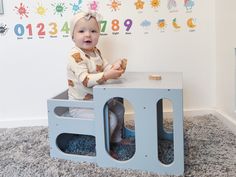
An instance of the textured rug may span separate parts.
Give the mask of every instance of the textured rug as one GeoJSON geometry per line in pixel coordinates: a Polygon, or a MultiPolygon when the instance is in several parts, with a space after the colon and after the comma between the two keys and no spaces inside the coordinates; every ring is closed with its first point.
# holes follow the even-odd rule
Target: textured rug
{"type": "MultiPolygon", "coordinates": [[[[102,168],[92,163],[77,163],[70,161],[59,159],[52,159],[49,155],[48,128],[46,127],[27,127],[25,128],[0,129],[0,176],[3,177],[102,177],[106,176],[117,177],[125,176],[130,177],[139,177],[143,176],[148,177],[156,177],[160,175],[151,173],[134,170],[123,170],[112,168],[102,168]]],[[[199,177],[208,177],[212,176],[223,177],[236,177],[236,136],[218,119],[211,115],[205,115],[207,116],[195,117],[189,117],[184,119],[185,160],[185,172],[184,176],[199,177]]],[[[171,161],[173,155],[172,146],[169,142],[163,142],[165,153],[170,156],[166,160],[170,159],[171,161]]],[[[75,144],[70,147],[76,147],[78,139],[76,139],[75,144]]],[[[68,150],[73,153],[73,148],[68,150]]]]}

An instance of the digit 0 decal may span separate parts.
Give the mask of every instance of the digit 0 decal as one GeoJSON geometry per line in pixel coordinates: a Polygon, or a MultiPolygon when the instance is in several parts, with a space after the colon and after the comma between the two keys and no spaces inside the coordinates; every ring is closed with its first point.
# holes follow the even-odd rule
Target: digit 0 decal
{"type": "Polygon", "coordinates": [[[24,27],[22,24],[16,24],[14,28],[14,31],[18,39],[21,39],[25,32],[25,28],[24,27]]]}

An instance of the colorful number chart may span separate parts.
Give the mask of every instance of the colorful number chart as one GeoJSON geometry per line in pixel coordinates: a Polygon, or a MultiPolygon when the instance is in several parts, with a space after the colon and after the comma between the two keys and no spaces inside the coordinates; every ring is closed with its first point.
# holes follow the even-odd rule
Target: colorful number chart
{"type": "Polygon", "coordinates": [[[59,32],[63,37],[68,37],[69,31],[69,29],[68,22],[65,22],[61,27],[55,22],[51,22],[47,24],[43,23],[31,24],[30,23],[25,25],[21,24],[16,24],[14,27],[14,32],[18,39],[20,39],[24,37],[25,35],[28,39],[32,39],[33,37],[33,35],[37,35],[39,38],[43,38],[47,35],[48,35],[52,38],[56,38],[58,35],[59,32]],[[33,32],[34,30],[34,34],[33,32]]]}
{"type": "Polygon", "coordinates": [[[48,38],[52,39],[59,38],[67,38],[70,36],[69,21],[70,17],[80,11],[86,11],[95,12],[102,14],[103,18],[100,22],[101,28],[101,36],[112,35],[118,36],[121,35],[133,35],[138,31],[139,33],[143,31],[143,34],[150,34],[155,33],[166,34],[176,32],[195,32],[199,27],[197,19],[194,12],[197,7],[195,0],[114,0],[99,0],[70,0],[72,1],[55,0],[50,2],[41,0],[31,1],[15,1],[11,7],[7,7],[14,18],[14,23],[11,24],[0,22],[0,37],[7,35],[14,34],[17,39],[43,39],[48,38]],[[13,33],[9,33],[9,31],[13,31],[13,33]]]}

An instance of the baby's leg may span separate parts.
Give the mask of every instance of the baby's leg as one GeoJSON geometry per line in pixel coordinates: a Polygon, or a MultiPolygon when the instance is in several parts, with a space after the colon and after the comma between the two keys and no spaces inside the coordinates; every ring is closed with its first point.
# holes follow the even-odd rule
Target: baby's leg
{"type": "Polygon", "coordinates": [[[124,123],[124,110],[125,112],[123,104],[118,101],[114,100],[109,104],[109,110],[115,114],[117,119],[117,124],[116,128],[113,133],[111,142],[120,142],[122,139],[122,135],[124,123]]]}
{"type": "Polygon", "coordinates": [[[117,126],[118,121],[117,118],[117,117],[113,112],[109,111],[109,115],[110,127],[110,139],[112,142],[112,137],[117,126]]]}

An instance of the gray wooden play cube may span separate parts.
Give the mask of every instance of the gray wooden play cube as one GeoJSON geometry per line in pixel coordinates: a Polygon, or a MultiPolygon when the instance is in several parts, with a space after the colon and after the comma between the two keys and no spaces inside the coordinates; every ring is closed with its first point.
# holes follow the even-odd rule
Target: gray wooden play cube
{"type": "Polygon", "coordinates": [[[183,133],[183,113],[182,78],[182,73],[157,73],[161,76],[161,80],[150,80],[148,77],[154,73],[137,73],[132,72],[124,74],[119,80],[112,81],[105,84],[96,86],[93,88],[94,92],[94,101],[68,101],[66,91],[52,99],[48,100],[49,120],[50,152],[52,157],[60,158],[78,161],[96,162],[99,166],[106,167],[112,167],[128,169],[135,169],[153,172],[160,174],[181,175],[184,171],[184,156],[183,133]],[[136,151],[132,158],[126,161],[120,161],[111,157],[109,153],[109,142],[108,133],[109,127],[106,123],[108,118],[106,108],[107,110],[106,102],[114,97],[118,97],[126,99],[132,104],[135,114],[135,145],[136,151]],[[61,133],[82,134],[91,135],[95,137],[96,141],[96,156],[92,157],[78,155],[66,154],[59,149],[56,140],[61,133]],[[80,120],[56,115],[54,110],[57,106],[62,108],[56,108],[57,114],[62,114],[69,110],[64,107],[80,107],[78,106],[93,108],[95,109],[95,120],[80,120]],[[170,164],[167,165],[162,163],[158,158],[158,142],[159,138],[173,140],[174,144],[174,161],[170,164]],[[163,114],[162,99],[169,99],[173,104],[173,133],[168,133],[163,130],[163,114]]]}

